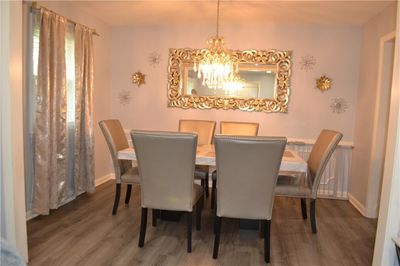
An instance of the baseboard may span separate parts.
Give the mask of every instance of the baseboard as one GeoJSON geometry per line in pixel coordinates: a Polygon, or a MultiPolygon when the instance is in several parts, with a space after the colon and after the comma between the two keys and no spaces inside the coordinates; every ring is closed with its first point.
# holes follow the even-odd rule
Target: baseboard
{"type": "MultiPolygon", "coordinates": [[[[95,187],[96,187],[107,182],[108,181],[115,178],[114,174],[113,173],[109,173],[109,174],[103,176],[99,178],[95,179],[95,187]]],[[[38,216],[39,215],[31,210],[27,210],[26,213],[26,220],[28,221],[38,216]]],[[[66,202],[64,204],[74,199],[76,197],[72,198],[66,202]]]]}
{"type": "Polygon", "coordinates": [[[115,177],[113,173],[108,173],[110,174],[107,174],[99,178],[96,178],[95,181],[95,187],[99,186],[99,185],[103,184],[108,181],[112,179],[115,179],[115,177]]]}
{"type": "Polygon", "coordinates": [[[347,193],[349,201],[364,217],[369,217],[366,214],[366,210],[365,206],[358,201],[352,194],[348,193],[347,193]]]}

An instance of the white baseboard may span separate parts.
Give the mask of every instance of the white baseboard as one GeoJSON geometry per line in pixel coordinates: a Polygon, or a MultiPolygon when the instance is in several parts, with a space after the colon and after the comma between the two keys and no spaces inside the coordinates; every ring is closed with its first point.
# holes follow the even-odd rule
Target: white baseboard
{"type": "MultiPolygon", "coordinates": [[[[103,176],[99,178],[95,179],[95,187],[99,186],[99,185],[103,184],[108,181],[115,178],[115,177],[114,173],[110,173],[108,174],[103,176]]],[[[27,210],[26,213],[26,219],[27,221],[32,219],[38,216],[39,215],[31,210],[27,210]]],[[[75,197],[71,199],[66,201],[64,204],[74,199],[75,199],[75,197]]]]}
{"type": "Polygon", "coordinates": [[[347,193],[349,201],[364,217],[367,217],[366,212],[366,207],[355,198],[352,194],[348,193],[347,193]]]}
{"type": "Polygon", "coordinates": [[[103,184],[108,181],[112,179],[115,179],[115,177],[114,173],[111,173],[107,174],[99,178],[96,178],[95,181],[95,187],[99,186],[99,185],[103,184]]]}

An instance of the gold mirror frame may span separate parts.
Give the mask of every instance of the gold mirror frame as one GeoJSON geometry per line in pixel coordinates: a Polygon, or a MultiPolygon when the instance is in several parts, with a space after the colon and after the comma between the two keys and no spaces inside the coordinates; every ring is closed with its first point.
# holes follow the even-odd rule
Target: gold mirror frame
{"type": "Polygon", "coordinates": [[[260,98],[240,98],[212,96],[205,96],[183,95],[180,87],[182,83],[182,70],[184,63],[193,62],[195,58],[197,61],[202,58],[206,50],[204,49],[169,49],[169,55],[168,78],[168,107],[176,107],[186,109],[190,108],[203,109],[222,109],[226,110],[231,109],[235,110],[267,112],[277,112],[286,113],[288,110],[288,106],[290,90],[291,62],[291,51],[263,50],[238,50],[232,51],[231,55],[234,62],[242,63],[275,65],[277,66],[275,95],[274,99],[260,98]]]}

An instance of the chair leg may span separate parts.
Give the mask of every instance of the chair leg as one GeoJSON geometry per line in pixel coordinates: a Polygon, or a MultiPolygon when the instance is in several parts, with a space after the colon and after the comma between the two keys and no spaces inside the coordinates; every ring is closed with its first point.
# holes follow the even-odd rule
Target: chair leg
{"type": "Polygon", "coordinates": [[[270,232],[271,220],[265,220],[264,223],[264,259],[266,263],[269,263],[270,261],[270,232]]]}
{"type": "Polygon", "coordinates": [[[222,217],[216,217],[216,228],[214,244],[213,255],[213,259],[217,259],[218,255],[219,248],[220,236],[221,231],[222,217]]]}
{"type": "Polygon", "coordinates": [[[125,200],[125,204],[129,204],[130,198],[131,196],[132,184],[128,184],[127,187],[126,195],[125,200]]]}
{"type": "Polygon", "coordinates": [[[260,228],[259,232],[260,230],[259,236],[260,234],[260,238],[264,238],[265,236],[265,229],[266,231],[265,227],[265,223],[264,220],[262,220],[258,223],[260,224],[260,228]]]}
{"type": "Polygon", "coordinates": [[[312,233],[314,234],[317,233],[316,222],[315,211],[316,199],[312,199],[310,202],[310,217],[312,233]]]}
{"type": "Polygon", "coordinates": [[[206,196],[208,199],[209,195],[209,173],[206,174],[205,185],[206,196]]]}
{"type": "Polygon", "coordinates": [[[157,226],[158,210],[156,209],[152,209],[152,226],[155,227],[157,226]]]}
{"type": "Polygon", "coordinates": [[[199,200],[196,205],[196,230],[199,231],[201,230],[201,214],[203,206],[202,207],[204,200],[204,196],[202,196],[199,200]]]}
{"type": "Polygon", "coordinates": [[[212,185],[211,200],[211,209],[214,209],[215,208],[216,194],[216,180],[212,180],[212,185]]]}
{"type": "Polygon", "coordinates": [[[188,212],[187,215],[187,252],[190,253],[191,253],[192,249],[192,212],[188,212]]]}
{"type": "Polygon", "coordinates": [[[146,232],[147,220],[147,208],[142,208],[141,219],[140,231],[139,242],[138,246],[141,247],[145,246],[144,245],[145,236],[146,232]]]}
{"type": "Polygon", "coordinates": [[[307,218],[307,211],[306,200],[305,198],[301,198],[301,206],[302,216],[305,221],[307,218]]]}
{"type": "Polygon", "coordinates": [[[113,207],[112,211],[112,215],[116,215],[119,203],[121,190],[121,184],[119,183],[117,184],[116,185],[115,198],[113,207]]]}

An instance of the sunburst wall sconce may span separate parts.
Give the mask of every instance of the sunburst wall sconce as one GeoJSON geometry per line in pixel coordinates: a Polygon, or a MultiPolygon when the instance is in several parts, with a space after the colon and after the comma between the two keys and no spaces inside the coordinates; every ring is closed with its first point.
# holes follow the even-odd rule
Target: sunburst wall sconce
{"type": "Polygon", "coordinates": [[[318,89],[323,92],[327,90],[331,89],[332,85],[332,79],[329,78],[324,75],[322,76],[316,80],[316,85],[317,89],[318,89]]]}
{"type": "Polygon", "coordinates": [[[131,79],[132,77],[132,83],[137,85],[139,87],[143,84],[145,84],[145,74],[141,73],[142,72],[138,71],[134,73],[133,72],[131,79]]]}

